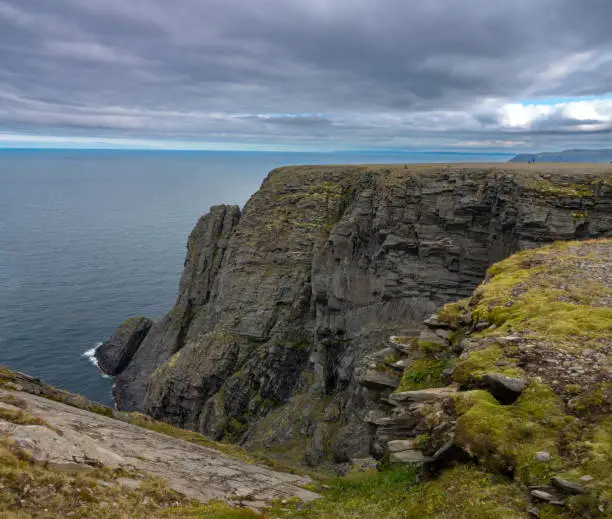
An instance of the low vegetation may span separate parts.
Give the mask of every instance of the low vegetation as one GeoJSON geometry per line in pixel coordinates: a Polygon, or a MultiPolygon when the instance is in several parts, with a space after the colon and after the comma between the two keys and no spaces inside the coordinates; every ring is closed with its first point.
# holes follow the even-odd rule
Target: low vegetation
{"type": "Polygon", "coordinates": [[[516,403],[510,406],[503,406],[488,393],[483,391],[461,393],[457,400],[459,417],[456,431],[458,442],[481,462],[493,471],[515,477],[526,485],[540,485],[548,483],[555,470],[559,468],[558,442],[560,433],[574,424],[575,419],[565,414],[562,401],[545,385],[533,382],[525,391],[516,403]],[[548,451],[556,461],[552,463],[541,463],[536,460],[537,451],[548,451]]]}
{"type": "Polygon", "coordinates": [[[51,428],[45,421],[26,412],[20,409],[13,409],[2,407],[0,407],[0,420],[4,420],[17,425],[34,425],[45,426],[51,428]]]}
{"type": "Polygon", "coordinates": [[[594,347],[612,339],[612,306],[608,303],[612,297],[612,287],[610,281],[610,262],[606,240],[585,242],[561,242],[533,251],[521,252],[495,265],[489,270],[490,280],[479,288],[474,297],[473,317],[495,324],[497,328],[488,331],[487,335],[498,336],[511,333],[528,332],[532,335],[554,340],[557,345],[567,347],[577,343],[582,349],[587,341],[594,347]],[[598,247],[604,249],[599,253],[598,247]]]}
{"type": "Polygon", "coordinates": [[[234,509],[225,504],[217,503],[202,505],[194,502],[167,487],[162,481],[123,470],[91,469],[76,473],[70,473],[35,464],[30,461],[27,453],[6,439],[0,439],[0,508],[2,519],[56,519],[60,517],[72,517],[97,519],[168,518],[185,517],[217,519],[245,519],[259,517],[249,510],[234,509]],[[121,478],[127,477],[139,482],[140,488],[131,488],[121,484],[121,478]]]}
{"type": "Polygon", "coordinates": [[[453,375],[454,380],[463,386],[479,381],[484,374],[491,373],[501,374],[510,377],[520,377],[524,375],[524,371],[517,367],[517,359],[509,356],[505,350],[499,345],[493,345],[483,349],[472,352],[467,358],[458,362],[453,375]]]}
{"type": "Polygon", "coordinates": [[[301,508],[296,503],[277,507],[270,511],[270,517],[316,519],[429,519],[515,519],[524,518],[526,513],[526,503],[523,492],[505,478],[492,475],[481,468],[471,465],[461,465],[447,471],[439,478],[418,484],[418,469],[411,466],[396,467],[379,472],[358,473],[348,477],[326,482],[329,490],[322,490],[323,498],[301,508]]]}
{"type": "Polygon", "coordinates": [[[425,356],[418,359],[408,368],[404,372],[400,385],[396,391],[399,392],[416,390],[439,387],[443,387],[447,384],[443,379],[443,373],[450,365],[450,361],[443,359],[439,359],[425,356]]]}

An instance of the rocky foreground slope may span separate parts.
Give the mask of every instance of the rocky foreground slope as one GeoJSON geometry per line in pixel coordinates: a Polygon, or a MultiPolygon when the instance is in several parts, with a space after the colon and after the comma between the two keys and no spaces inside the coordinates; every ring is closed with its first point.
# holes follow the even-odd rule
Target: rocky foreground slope
{"type": "Polygon", "coordinates": [[[222,519],[257,517],[253,510],[263,511],[275,501],[298,500],[305,503],[319,496],[303,487],[313,481],[308,477],[280,472],[264,466],[239,449],[210,441],[199,435],[178,430],[136,414],[119,413],[79,396],[56,389],[32,377],[0,367],[0,518],[38,518],[79,517],[104,518],[203,517],[222,519]]]}
{"type": "Polygon", "coordinates": [[[386,412],[386,397],[400,384],[401,368],[379,369],[381,344],[390,336],[419,336],[422,320],[445,303],[466,297],[483,279],[489,266],[517,251],[559,240],[612,236],[612,170],[609,166],[483,164],[476,165],[293,167],[274,170],[244,208],[218,205],[199,221],[191,235],[177,302],[168,315],[154,324],[142,319],[126,323],[117,337],[97,353],[109,372],[117,373],[115,398],[120,409],[142,411],[174,425],[199,431],[215,439],[227,439],[293,462],[346,464],[382,450],[373,423],[386,412]],[[132,328],[150,327],[144,338],[123,351],[120,335],[131,337],[132,328]]]}

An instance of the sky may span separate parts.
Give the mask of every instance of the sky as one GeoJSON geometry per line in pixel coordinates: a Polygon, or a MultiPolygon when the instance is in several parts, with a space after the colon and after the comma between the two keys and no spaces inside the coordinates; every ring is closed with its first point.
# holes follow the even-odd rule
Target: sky
{"type": "Polygon", "coordinates": [[[612,0],[49,0],[0,0],[0,147],[110,147],[328,151],[333,150],[486,150],[525,151],[612,147],[612,0]]]}

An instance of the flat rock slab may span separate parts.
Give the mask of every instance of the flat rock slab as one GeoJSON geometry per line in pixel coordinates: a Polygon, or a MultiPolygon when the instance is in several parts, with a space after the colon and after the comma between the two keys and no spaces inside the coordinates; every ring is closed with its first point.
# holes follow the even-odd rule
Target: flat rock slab
{"type": "Polygon", "coordinates": [[[419,464],[419,465],[433,461],[433,459],[428,457],[424,456],[422,452],[418,450],[405,450],[407,451],[402,451],[390,453],[389,459],[392,464],[400,463],[413,464],[419,464]]]}
{"type": "Polygon", "coordinates": [[[416,440],[410,439],[405,440],[395,440],[387,442],[387,448],[390,453],[400,452],[408,450],[418,450],[416,444],[416,440]]]}
{"type": "Polygon", "coordinates": [[[389,399],[393,402],[404,404],[413,403],[419,403],[443,400],[449,397],[458,391],[453,387],[443,387],[441,388],[436,388],[396,393],[390,395],[389,399]]]}
{"type": "Polygon", "coordinates": [[[359,379],[359,383],[364,386],[371,389],[376,390],[394,389],[399,386],[401,379],[400,375],[391,374],[377,371],[374,369],[370,369],[359,379]]]}
{"type": "Polygon", "coordinates": [[[213,449],[201,446],[122,422],[118,420],[95,414],[26,393],[0,390],[0,394],[12,393],[28,403],[27,412],[42,419],[62,435],[45,426],[21,426],[0,420],[0,435],[9,435],[23,447],[31,451],[37,461],[46,461],[59,468],[72,469],[103,465],[113,468],[124,467],[142,471],[165,480],[171,488],[189,497],[205,502],[213,500],[238,501],[245,505],[260,508],[273,500],[297,498],[304,501],[315,500],[319,495],[300,487],[311,482],[310,478],[276,471],[233,458],[213,449]]]}

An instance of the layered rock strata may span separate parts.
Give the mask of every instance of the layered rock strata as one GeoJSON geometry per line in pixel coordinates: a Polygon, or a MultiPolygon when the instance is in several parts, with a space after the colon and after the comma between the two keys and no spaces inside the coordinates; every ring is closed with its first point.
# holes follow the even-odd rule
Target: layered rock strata
{"type": "Polygon", "coordinates": [[[468,296],[484,277],[489,266],[516,251],[555,241],[612,235],[612,170],[607,166],[477,165],[290,167],[272,171],[244,208],[218,205],[199,221],[191,235],[177,302],[168,315],[153,325],[116,383],[117,404],[121,409],[139,410],[179,426],[200,431],[216,439],[230,439],[293,461],[347,463],[376,449],[373,422],[386,414],[385,401],[400,382],[402,363],[410,362],[410,350],[397,343],[386,358],[372,358],[389,335],[418,335],[422,320],[445,303],[468,296]]]}

